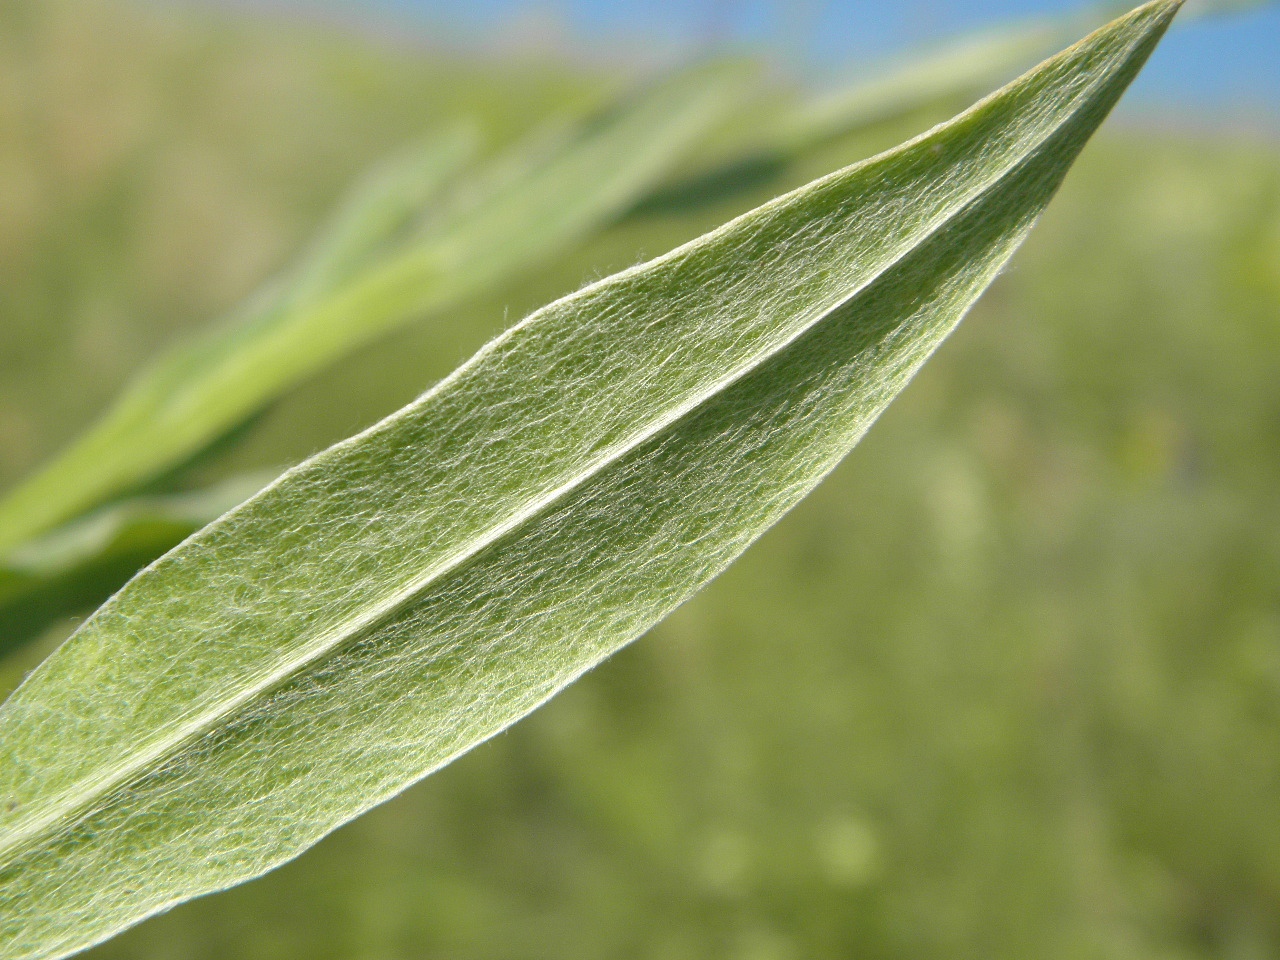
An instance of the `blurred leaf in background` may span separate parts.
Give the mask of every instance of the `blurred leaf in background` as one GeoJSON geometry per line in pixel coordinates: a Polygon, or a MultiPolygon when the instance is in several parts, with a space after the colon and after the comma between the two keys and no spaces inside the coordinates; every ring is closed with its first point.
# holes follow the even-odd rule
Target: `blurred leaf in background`
{"type": "Polygon", "coordinates": [[[0,656],[37,635],[66,614],[98,606],[141,568],[266,485],[276,473],[264,472],[232,477],[197,491],[144,496],[118,501],[66,525],[11,552],[7,561],[0,568],[0,656]]]}
{"type": "Polygon", "coordinates": [[[735,72],[715,64],[669,79],[581,128],[534,138],[534,144],[450,188],[458,200],[435,212],[430,202],[473,151],[472,138],[457,132],[439,134],[358,184],[333,220],[295,266],[221,326],[165,354],[133,382],[101,420],[50,463],[0,501],[0,555],[61,522],[183,463],[295,383],[393,327],[440,309],[559,252],[623,211],[732,105],[735,72]]]}

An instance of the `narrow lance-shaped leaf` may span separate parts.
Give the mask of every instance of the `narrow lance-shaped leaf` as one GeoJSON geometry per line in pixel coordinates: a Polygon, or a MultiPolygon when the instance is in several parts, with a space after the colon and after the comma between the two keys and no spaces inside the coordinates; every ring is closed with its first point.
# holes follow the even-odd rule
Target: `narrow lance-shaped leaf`
{"type": "Polygon", "coordinates": [[[321,836],[507,726],[646,629],[711,579],[835,466],[986,287],[1031,227],[1087,139],[1138,70],[1177,8],[1177,0],[1155,0],[1061,54],[945,126],[882,156],[819,180],[654,261],[595,284],[531,315],[406,409],[301,465],[144,571],[100,610],[0,708],[0,958],[64,955],[185,898],[240,882],[294,856],[321,836]]]}
{"type": "Polygon", "coordinates": [[[450,304],[566,248],[618,214],[661,177],[686,148],[723,115],[741,87],[741,67],[721,64],[672,78],[637,97],[513,179],[493,182],[494,188],[359,271],[399,212],[408,180],[399,169],[362,192],[355,214],[343,213],[300,271],[262,292],[235,321],[167,354],[135,380],[105,417],[35,475],[0,500],[0,556],[25,541],[184,462],[293,385],[393,327],[450,304]]]}
{"type": "MultiPolygon", "coordinates": [[[[745,183],[730,172],[744,162],[770,176],[784,160],[822,142],[865,126],[965,96],[989,87],[1084,28],[1104,20],[1096,10],[1055,18],[1047,18],[968,35],[883,72],[869,71],[869,79],[821,97],[763,126],[754,125],[755,150],[704,176],[745,183]],[[758,143],[768,143],[773,153],[760,153],[758,143]]],[[[393,236],[433,198],[441,175],[441,156],[474,139],[468,129],[461,129],[446,138],[434,137],[393,155],[360,180],[331,223],[312,244],[285,288],[274,290],[273,308],[285,300],[296,306],[327,293],[390,246],[393,236]]],[[[187,524],[145,520],[132,501],[122,512],[111,507],[87,524],[76,522],[69,536],[101,526],[104,517],[134,518],[118,540],[55,571],[43,570],[36,577],[25,572],[22,562],[0,567],[0,656],[59,616],[105,598],[138,569],[204,523],[174,535],[187,524]],[[129,558],[139,561],[132,570],[126,568],[129,558]]],[[[536,201],[556,197],[560,192],[527,188],[569,139],[573,127],[567,122],[545,124],[532,138],[461,184],[460,196],[428,221],[428,233],[457,235],[502,230],[505,216],[492,217],[525,195],[536,201]]],[[[152,498],[140,498],[145,512],[152,498]]],[[[62,538],[57,529],[48,536],[62,538]]]]}

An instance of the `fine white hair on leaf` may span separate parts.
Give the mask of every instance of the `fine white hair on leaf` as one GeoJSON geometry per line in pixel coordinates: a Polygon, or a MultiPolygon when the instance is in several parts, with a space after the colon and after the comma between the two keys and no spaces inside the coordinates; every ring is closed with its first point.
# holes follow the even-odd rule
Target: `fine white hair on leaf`
{"type": "Polygon", "coordinates": [[[184,899],[239,883],[293,857],[330,831],[505,728],[660,619],[709,581],[831,471],[953,327],[1024,238],[1083,146],[1144,62],[1178,7],[1178,0],[1154,0],[1058,55],[950,122],[892,151],[809,184],[653,261],[593,284],[525,318],[407,408],[302,464],[150,566],[95,614],[0,709],[0,958],[63,956],[184,899]]]}

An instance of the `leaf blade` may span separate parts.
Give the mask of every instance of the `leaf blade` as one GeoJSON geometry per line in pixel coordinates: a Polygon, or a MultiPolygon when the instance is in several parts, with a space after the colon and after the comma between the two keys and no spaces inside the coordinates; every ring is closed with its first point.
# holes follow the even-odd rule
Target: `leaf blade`
{"type": "Polygon", "coordinates": [[[74,948],[176,901],[256,875],[515,720],[669,611],[714,575],[831,470],[955,323],[1025,235],[1077,153],[1156,43],[1178,3],[1157,0],[1091,37],[954,121],[888,154],[815,182],[645,266],[626,271],[536,312],[407,409],[305,464],[150,568],[97,614],[0,709],[0,795],[19,805],[0,814],[0,888],[24,909],[0,922],[0,956],[41,956],[74,948]],[[71,919],[41,912],[62,897],[71,919]],[[81,867],[70,878],[53,870],[73,859],[81,867]]]}

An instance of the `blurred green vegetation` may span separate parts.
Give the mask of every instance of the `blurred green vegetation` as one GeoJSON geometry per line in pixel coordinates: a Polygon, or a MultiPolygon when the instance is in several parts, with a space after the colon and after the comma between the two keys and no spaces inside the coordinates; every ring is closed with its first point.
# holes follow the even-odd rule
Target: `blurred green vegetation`
{"type": "MultiPolygon", "coordinates": [[[[803,958],[1280,958],[1280,377],[1280,142],[1166,126],[1105,128],[1015,263],[842,468],[706,593],[532,717],[264,879],[149,922],[96,951],[117,958],[803,958]]],[[[515,55],[466,56],[427,45],[354,37],[332,26],[93,0],[0,0],[0,486],[9,486],[93,418],[147,356],[230,307],[297,249],[347,179],[390,149],[453,117],[476,116],[494,149],[559,109],[588,102],[617,75],[515,55]]],[[[646,205],[554,266],[374,344],[273,406],[230,446],[187,471],[187,486],[297,460],[404,404],[512,320],[581,283],[661,252],[769,196],[920,130],[935,117],[919,115],[826,146],[737,196],[646,205]]],[[[6,690],[74,625],[69,619],[0,664],[6,690]]]]}

